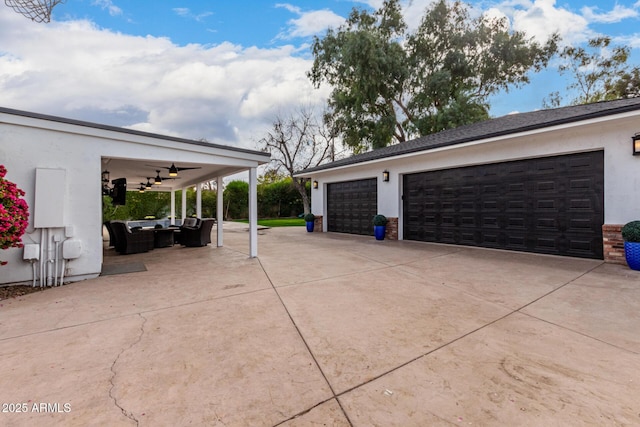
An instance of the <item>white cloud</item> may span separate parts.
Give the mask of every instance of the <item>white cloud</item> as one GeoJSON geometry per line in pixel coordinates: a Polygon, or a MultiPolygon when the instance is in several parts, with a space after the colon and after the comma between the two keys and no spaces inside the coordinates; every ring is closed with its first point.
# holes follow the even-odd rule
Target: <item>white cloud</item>
{"type": "Polygon", "coordinates": [[[600,13],[598,12],[599,8],[595,7],[583,7],[581,11],[584,17],[590,22],[603,23],[616,23],[628,18],[633,18],[638,17],[638,12],[632,8],[629,8],[616,4],[612,10],[608,12],[600,13]]]}
{"type": "Polygon", "coordinates": [[[634,33],[627,35],[621,36],[617,36],[612,38],[613,44],[618,45],[628,46],[632,49],[640,49],[640,33],[634,33]]]}
{"type": "Polygon", "coordinates": [[[299,15],[303,13],[302,12],[301,8],[290,4],[284,3],[279,3],[274,6],[277,8],[283,8],[287,10],[292,13],[299,15]]]}
{"type": "Polygon", "coordinates": [[[408,27],[410,31],[414,29],[417,29],[421,21],[425,14],[427,8],[428,8],[437,0],[405,0],[401,3],[403,16],[408,27]]]}
{"type": "Polygon", "coordinates": [[[195,14],[188,8],[177,7],[172,9],[177,15],[185,18],[192,19],[198,22],[202,22],[206,17],[213,15],[213,12],[209,12],[209,11],[198,14],[195,14]]]}
{"type": "Polygon", "coordinates": [[[504,14],[509,20],[513,30],[522,31],[539,42],[545,42],[555,31],[561,35],[563,44],[571,44],[583,42],[593,35],[593,31],[589,29],[588,21],[585,17],[563,7],[558,7],[555,0],[508,0],[495,5],[494,9],[504,14]]]}
{"type": "Polygon", "coordinates": [[[112,0],[94,0],[92,4],[99,6],[104,10],[107,10],[111,16],[115,16],[122,15],[122,9],[117,6],[113,4],[112,0]]]}
{"type": "Polygon", "coordinates": [[[276,7],[285,8],[299,17],[288,21],[287,29],[277,36],[281,39],[290,39],[298,37],[307,37],[322,33],[330,27],[336,28],[345,22],[345,18],[340,16],[329,10],[319,10],[304,12],[298,7],[288,4],[276,4],[276,7]]]}
{"type": "Polygon", "coordinates": [[[131,36],[98,28],[89,21],[54,22],[47,25],[38,25],[5,8],[0,8],[0,80],[1,106],[196,139],[205,138],[211,142],[254,148],[254,142],[264,135],[276,114],[301,104],[321,105],[327,97],[329,89],[315,90],[304,73],[311,68],[310,60],[295,56],[293,45],[269,49],[247,48],[229,43],[212,46],[193,44],[179,47],[166,38],[131,36]]]}

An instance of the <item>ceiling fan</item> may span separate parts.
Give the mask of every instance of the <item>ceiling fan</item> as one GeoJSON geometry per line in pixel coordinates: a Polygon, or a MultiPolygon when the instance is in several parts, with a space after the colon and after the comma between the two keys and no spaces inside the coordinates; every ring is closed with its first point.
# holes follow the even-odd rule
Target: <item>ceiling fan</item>
{"type": "Polygon", "coordinates": [[[156,174],[157,173],[155,178],[151,177],[146,177],[147,181],[146,185],[145,186],[147,189],[152,187],[152,183],[151,180],[154,179],[153,184],[157,185],[161,185],[163,180],[169,180],[182,179],[179,177],[170,175],[169,177],[161,177],[160,174],[160,170],[156,170],[156,174]]]}
{"type": "Polygon", "coordinates": [[[176,167],[174,162],[170,167],[159,166],[147,165],[155,168],[161,168],[169,170],[169,176],[171,177],[175,177],[177,176],[179,171],[189,170],[196,169],[201,169],[201,167],[176,167]]]}

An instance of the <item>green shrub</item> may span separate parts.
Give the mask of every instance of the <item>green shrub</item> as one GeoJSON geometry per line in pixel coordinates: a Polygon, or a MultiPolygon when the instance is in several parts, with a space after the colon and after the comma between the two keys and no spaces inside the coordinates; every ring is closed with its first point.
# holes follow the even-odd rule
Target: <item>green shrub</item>
{"type": "Polygon", "coordinates": [[[306,222],[313,222],[315,219],[315,215],[311,213],[307,213],[304,218],[306,222]]]}
{"type": "Polygon", "coordinates": [[[384,215],[378,214],[373,217],[373,224],[376,226],[383,226],[387,224],[387,219],[384,215]]]}
{"type": "Polygon", "coordinates": [[[630,242],[640,242],[640,221],[632,221],[624,225],[622,229],[622,236],[625,241],[630,242]]]}

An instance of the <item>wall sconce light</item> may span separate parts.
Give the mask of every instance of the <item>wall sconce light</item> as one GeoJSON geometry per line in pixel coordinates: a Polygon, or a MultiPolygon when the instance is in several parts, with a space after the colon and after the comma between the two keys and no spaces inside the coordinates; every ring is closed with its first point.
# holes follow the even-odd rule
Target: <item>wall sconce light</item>
{"type": "Polygon", "coordinates": [[[390,174],[388,170],[384,170],[382,175],[383,177],[383,181],[385,182],[389,182],[390,174]]]}
{"type": "Polygon", "coordinates": [[[318,189],[319,184],[317,180],[314,180],[313,183],[313,187],[314,189],[318,189]]]}
{"type": "Polygon", "coordinates": [[[636,133],[632,138],[633,146],[633,155],[640,155],[640,133],[636,133]]]}

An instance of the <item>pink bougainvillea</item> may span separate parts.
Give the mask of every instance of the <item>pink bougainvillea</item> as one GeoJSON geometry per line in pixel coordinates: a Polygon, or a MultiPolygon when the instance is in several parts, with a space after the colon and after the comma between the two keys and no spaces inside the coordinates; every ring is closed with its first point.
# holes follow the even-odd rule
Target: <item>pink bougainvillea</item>
{"type": "MultiPolygon", "coordinates": [[[[27,228],[29,215],[27,202],[22,198],[25,194],[23,190],[19,189],[14,183],[4,179],[7,172],[6,168],[0,164],[0,249],[7,249],[13,247],[19,248],[23,246],[21,239],[27,228]]],[[[4,265],[8,262],[0,260],[0,265],[4,265]]]]}

